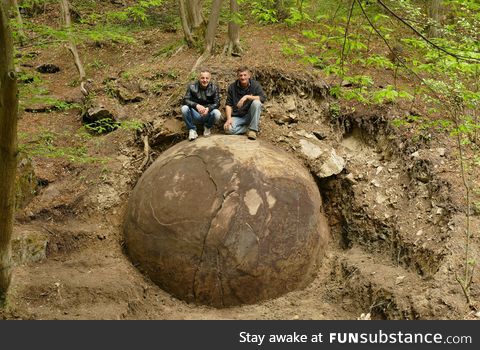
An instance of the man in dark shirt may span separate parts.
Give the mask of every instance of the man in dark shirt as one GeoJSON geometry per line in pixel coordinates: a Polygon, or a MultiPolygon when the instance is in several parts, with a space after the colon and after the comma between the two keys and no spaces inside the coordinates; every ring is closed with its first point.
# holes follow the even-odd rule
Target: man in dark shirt
{"type": "Polygon", "coordinates": [[[229,86],[226,104],[226,121],[224,125],[224,129],[226,133],[235,135],[246,133],[248,138],[254,140],[256,139],[259,125],[262,104],[266,99],[265,95],[261,86],[257,81],[251,79],[251,73],[247,67],[242,67],[237,70],[237,80],[229,86]]]}
{"type": "Polygon", "coordinates": [[[220,104],[220,98],[218,86],[211,82],[211,72],[203,68],[200,73],[198,81],[188,86],[187,91],[184,97],[183,103],[181,110],[183,118],[189,133],[188,138],[190,141],[195,140],[198,136],[195,123],[199,123],[204,125],[204,131],[203,135],[206,137],[211,135],[211,129],[214,124],[220,120],[221,114],[218,109],[220,104]]]}

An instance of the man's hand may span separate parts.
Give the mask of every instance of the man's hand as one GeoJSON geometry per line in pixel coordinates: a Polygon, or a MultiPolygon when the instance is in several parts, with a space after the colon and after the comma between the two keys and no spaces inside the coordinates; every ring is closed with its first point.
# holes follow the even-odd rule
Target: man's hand
{"type": "Polygon", "coordinates": [[[224,124],[224,130],[227,131],[231,128],[233,123],[233,119],[232,118],[228,118],[224,124]]]}
{"type": "Polygon", "coordinates": [[[204,108],[203,112],[200,113],[202,117],[206,117],[207,116],[209,112],[209,108],[208,107],[204,107],[204,108]]]}
{"type": "Polygon", "coordinates": [[[209,110],[208,108],[203,106],[199,104],[197,104],[196,107],[197,111],[199,112],[202,117],[204,117],[208,115],[209,110]]]}
{"type": "Polygon", "coordinates": [[[242,97],[237,104],[237,107],[240,108],[244,105],[244,103],[250,99],[251,99],[251,95],[246,95],[242,97]]]}

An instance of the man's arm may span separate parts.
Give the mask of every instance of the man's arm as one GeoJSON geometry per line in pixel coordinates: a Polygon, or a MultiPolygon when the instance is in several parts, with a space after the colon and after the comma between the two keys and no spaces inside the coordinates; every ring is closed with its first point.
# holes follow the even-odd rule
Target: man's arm
{"type": "Polygon", "coordinates": [[[250,100],[252,101],[257,100],[261,101],[261,96],[255,95],[244,95],[239,101],[237,104],[237,107],[240,108],[248,101],[250,100]]]}
{"type": "Polygon", "coordinates": [[[262,86],[256,81],[255,81],[253,94],[256,96],[257,96],[261,103],[264,103],[266,100],[266,96],[264,93],[262,86]]]}
{"type": "Polygon", "coordinates": [[[227,92],[227,96],[225,109],[226,121],[224,125],[224,130],[225,130],[229,129],[232,125],[233,120],[232,117],[233,105],[234,101],[233,100],[233,93],[234,95],[233,89],[233,85],[230,85],[227,92]]]}
{"type": "Polygon", "coordinates": [[[246,95],[242,97],[239,101],[237,105],[238,108],[241,108],[244,104],[246,102],[250,100],[251,101],[258,100],[262,103],[264,103],[266,99],[266,97],[261,86],[258,82],[254,81],[252,81],[252,95],[246,95]]]}
{"type": "Polygon", "coordinates": [[[192,85],[189,85],[187,89],[187,91],[184,97],[183,102],[186,105],[191,108],[196,108],[197,104],[194,100],[191,89],[192,85]]]}
{"type": "Polygon", "coordinates": [[[228,105],[225,106],[226,121],[224,125],[224,129],[226,130],[230,128],[232,125],[233,120],[232,117],[232,107],[228,105]]]}
{"type": "Polygon", "coordinates": [[[210,106],[209,104],[209,110],[211,111],[214,109],[218,109],[220,105],[220,98],[219,89],[217,85],[214,85],[213,87],[214,91],[213,102],[210,106]]]}

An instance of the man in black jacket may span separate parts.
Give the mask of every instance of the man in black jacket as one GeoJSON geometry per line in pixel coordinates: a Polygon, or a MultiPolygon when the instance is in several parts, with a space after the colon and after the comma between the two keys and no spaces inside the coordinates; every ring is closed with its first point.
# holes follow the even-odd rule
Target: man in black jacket
{"type": "Polygon", "coordinates": [[[229,86],[226,104],[226,121],[224,125],[225,132],[229,134],[242,134],[246,133],[248,138],[254,140],[256,139],[260,120],[260,115],[263,103],[266,99],[265,95],[261,86],[257,81],[251,79],[251,73],[247,67],[242,67],[237,70],[237,80],[229,86]]]}
{"type": "Polygon", "coordinates": [[[221,114],[218,109],[220,104],[220,98],[218,86],[211,82],[211,72],[203,68],[200,73],[198,81],[188,86],[187,91],[184,97],[183,103],[181,110],[183,118],[189,133],[188,138],[190,141],[195,140],[198,136],[195,123],[199,123],[204,125],[204,131],[203,135],[207,137],[207,136],[211,135],[211,128],[221,118],[221,114]]]}

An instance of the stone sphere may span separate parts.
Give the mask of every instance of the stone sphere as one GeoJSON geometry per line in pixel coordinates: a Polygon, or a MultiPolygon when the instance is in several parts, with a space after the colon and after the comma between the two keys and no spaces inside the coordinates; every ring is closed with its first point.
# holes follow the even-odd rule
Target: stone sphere
{"type": "Polygon", "coordinates": [[[305,167],[287,153],[260,140],[252,141],[243,136],[219,136],[201,137],[193,142],[184,141],[168,149],[147,169],[136,185],[129,201],[124,228],[127,251],[132,261],[164,290],[185,301],[221,307],[252,303],[274,297],[305,286],[314,279],[328,234],[318,187],[305,167]]]}

